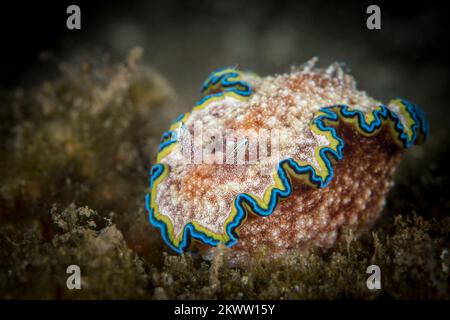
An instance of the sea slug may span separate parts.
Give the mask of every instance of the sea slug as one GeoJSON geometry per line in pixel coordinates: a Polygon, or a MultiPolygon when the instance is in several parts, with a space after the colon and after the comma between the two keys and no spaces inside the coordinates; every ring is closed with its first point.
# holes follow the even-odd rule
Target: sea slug
{"type": "Polygon", "coordinates": [[[201,88],[202,97],[190,113],[179,116],[162,136],[156,163],[151,170],[150,192],[145,200],[151,223],[159,229],[166,244],[178,254],[186,251],[192,239],[197,240],[202,248],[216,246],[221,243],[232,247],[233,260],[239,261],[264,246],[271,257],[293,248],[304,250],[315,246],[332,247],[344,225],[358,232],[373,224],[384,205],[386,195],[392,185],[394,171],[401,158],[402,150],[425,140],[428,132],[427,118],[420,109],[404,99],[395,99],[385,105],[357,89],[355,80],[336,63],[325,69],[316,68],[314,59],[302,66],[282,75],[262,77],[230,68],[218,69],[208,77],[201,88]]]}

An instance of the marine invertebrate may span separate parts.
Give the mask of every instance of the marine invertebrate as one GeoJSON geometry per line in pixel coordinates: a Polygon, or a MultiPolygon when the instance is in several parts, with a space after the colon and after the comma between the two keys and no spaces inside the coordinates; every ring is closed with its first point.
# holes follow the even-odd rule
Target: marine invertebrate
{"type": "Polygon", "coordinates": [[[385,105],[357,89],[355,80],[336,63],[325,69],[316,68],[313,60],[302,67],[284,75],[261,77],[227,68],[212,73],[202,86],[202,97],[191,113],[178,117],[162,138],[156,163],[151,170],[151,191],[146,200],[151,223],[160,229],[163,239],[174,251],[182,253],[193,239],[212,247],[222,243],[234,247],[233,254],[237,260],[261,247],[266,245],[273,256],[292,247],[307,248],[314,246],[330,247],[335,242],[340,228],[346,226],[359,230],[371,225],[378,216],[392,182],[392,177],[403,150],[426,139],[428,127],[424,113],[405,99],[396,99],[385,105]]]}

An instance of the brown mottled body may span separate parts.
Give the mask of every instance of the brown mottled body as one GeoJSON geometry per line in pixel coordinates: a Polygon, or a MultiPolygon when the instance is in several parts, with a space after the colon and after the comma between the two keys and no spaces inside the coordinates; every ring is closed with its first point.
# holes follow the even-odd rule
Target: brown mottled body
{"type": "Polygon", "coordinates": [[[346,142],[344,149],[344,158],[334,164],[335,176],[327,187],[319,189],[308,186],[301,182],[292,180],[294,189],[292,196],[280,202],[272,215],[265,217],[256,216],[252,214],[248,215],[246,222],[239,228],[239,241],[230,252],[231,262],[237,263],[241,262],[265,246],[268,258],[273,258],[290,249],[306,250],[312,247],[320,247],[329,248],[334,244],[343,226],[352,229],[355,233],[359,233],[372,225],[378,217],[384,205],[386,195],[392,186],[395,169],[400,160],[402,152],[394,143],[388,133],[384,131],[375,137],[363,137],[356,130],[345,125],[340,125],[338,133],[346,142]]]}
{"type": "MultiPolygon", "coordinates": [[[[263,77],[243,75],[253,88],[249,98],[241,99],[226,95],[211,101],[194,110],[183,124],[192,135],[199,122],[202,126],[202,136],[196,150],[209,147],[210,141],[221,142],[213,145],[214,154],[206,153],[205,161],[193,163],[184,161],[182,149],[179,145],[160,159],[167,169],[167,176],[155,188],[155,207],[171,228],[170,240],[175,247],[182,245],[188,223],[199,232],[196,237],[203,240],[202,235],[222,244],[235,243],[230,253],[232,261],[239,263],[264,248],[269,259],[291,250],[305,250],[315,247],[330,248],[336,241],[342,228],[351,228],[356,234],[371,226],[378,217],[384,205],[386,196],[393,183],[393,174],[400,160],[403,148],[415,143],[426,126],[418,111],[412,106],[393,100],[386,105],[357,89],[355,80],[336,63],[325,69],[314,68],[314,60],[288,74],[263,77]],[[280,201],[273,212],[272,187],[279,187],[275,171],[282,159],[291,159],[302,166],[310,166],[316,175],[329,176],[328,185],[318,184],[317,188],[309,185],[308,177],[303,176],[301,181],[291,176],[292,192],[286,199],[280,201]],[[337,125],[336,134],[344,144],[342,159],[334,162],[330,168],[325,168],[321,154],[322,148],[335,148],[333,140],[315,123],[328,112],[326,107],[341,108],[342,114],[325,126],[337,125]],[[222,136],[224,132],[237,132],[243,129],[254,134],[247,141],[244,164],[223,162],[223,156],[229,154],[224,143],[233,140],[222,136]],[[250,154],[255,155],[265,149],[255,148],[254,135],[269,131],[276,139],[270,140],[270,147],[277,156],[250,161],[250,154]],[[253,209],[235,202],[240,194],[259,202],[262,209],[256,208],[255,213],[247,212],[245,221],[240,221],[242,210],[253,209]],[[412,141],[397,141],[400,132],[412,141]],[[229,226],[235,227],[235,221],[241,222],[237,229],[230,231],[229,226]],[[367,130],[363,121],[375,126],[367,130]],[[347,107],[359,120],[347,114],[347,107]],[[263,209],[266,216],[257,216],[263,209]],[[380,131],[373,129],[382,124],[380,131]]],[[[216,250],[199,244],[201,252],[206,255],[216,250]]],[[[241,136],[236,141],[244,141],[241,136]]],[[[188,144],[190,150],[195,148],[188,144]]]]}

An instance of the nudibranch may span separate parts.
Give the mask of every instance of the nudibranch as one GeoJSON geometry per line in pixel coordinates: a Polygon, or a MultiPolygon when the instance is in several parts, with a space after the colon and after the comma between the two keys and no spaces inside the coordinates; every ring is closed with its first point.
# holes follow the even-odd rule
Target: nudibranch
{"type": "Polygon", "coordinates": [[[212,73],[201,86],[201,97],[191,112],[179,116],[162,136],[156,162],[151,169],[150,190],[146,202],[151,224],[160,229],[164,242],[178,254],[186,251],[194,238],[202,250],[222,244],[232,247],[231,253],[237,261],[250,255],[265,246],[269,255],[274,256],[293,248],[306,249],[317,246],[328,248],[333,245],[343,227],[362,230],[374,223],[384,205],[386,195],[392,185],[394,171],[401,158],[402,150],[425,140],[428,132],[427,120],[421,109],[404,99],[397,98],[385,105],[357,89],[355,80],[336,63],[325,69],[316,67],[314,59],[287,74],[263,77],[229,68],[220,69],[212,73]]]}

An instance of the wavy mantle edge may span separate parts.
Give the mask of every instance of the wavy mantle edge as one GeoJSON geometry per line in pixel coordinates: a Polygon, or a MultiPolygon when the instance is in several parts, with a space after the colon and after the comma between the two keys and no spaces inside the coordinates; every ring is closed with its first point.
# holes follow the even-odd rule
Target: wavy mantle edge
{"type": "MultiPolygon", "coordinates": [[[[315,158],[319,166],[315,168],[309,163],[296,161],[292,158],[283,159],[277,165],[273,175],[274,183],[267,186],[262,198],[249,193],[242,193],[237,195],[233,202],[231,210],[224,224],[224,229],[222,233],[216,233],[204,227],[198,221],[193,221],[186,224],[177,237],[174,232],[174,228],[170,218],[160,213],[156,201],[156,194],[157,186],[168,176],[170,169],[166,164],[160,163],[163,158],[171,152],[177,143],[175,130],[182,121],[186,121],[191,113],[180,115],[172,124],[168,132],[163,133],[157,156],[157,162],[150,171],[150,193],[146,195],[146,206],[151,224],[160,230],[164,242],[174,251],[181,254],[190,244],[192,239],[197,240],[207,245],[216,246],[221,242],[230,247],[238,242],[238,229],[244,222],[249,214],[253,214],[264,217],[272,214],[280,201],[292,195],[292,178],[297,179],[315,188],[323,188],[327,186],[334,176],[333,163],[343,159],[344,140],[337,135],[335,127],[342,122],[355,128],[362,135],[368,137],[374,136],[387,126],[391,137],[400,148],[408,148],[425,140],[428,135],[428,123],[425,115],[420,109],[404,99],[399,98],[390,102],[397,105],[406,125],[402,124],[399,116],[384,105],[377,106],[368,113],[353,109],[346,105],[338,105],[323,107],[316,114],[310,124],[310,129],[315,133],[326,137],[330,145],[316,147],[315,158]]],[[[243,73],[231,68],[224,68],[213,72],[202,85],[201,93],[206,94],[194,107],[192,112],[205,108],[209,103],[229,97],[245,101],[252,93],[251,86],[242,80],[243,73]]]]}

